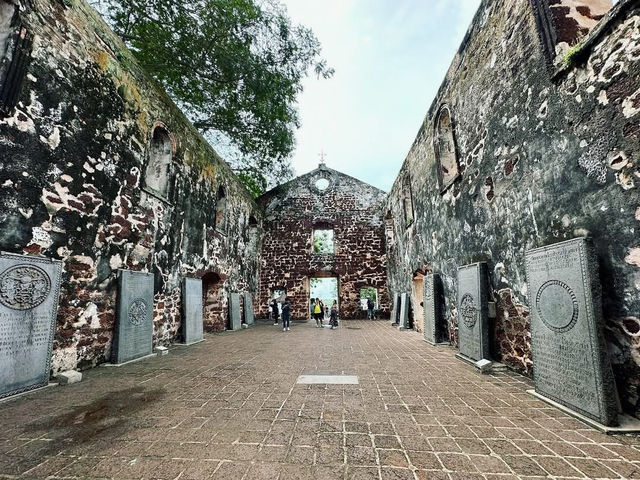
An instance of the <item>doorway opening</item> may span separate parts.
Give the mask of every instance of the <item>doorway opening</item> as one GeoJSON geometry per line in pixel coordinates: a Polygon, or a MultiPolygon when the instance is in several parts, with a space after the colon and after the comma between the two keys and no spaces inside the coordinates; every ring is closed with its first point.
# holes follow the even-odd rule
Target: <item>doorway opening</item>
{"type": "Polygon", "coordinates": [[[329,311],[334,301],[338,301],[338,308],[340,308],[340,303],[338,294],[339,290],[337,277],[312,277],[310,280],[310,297],[309,310],[311,313],[311,308],[315,299],[317,298],[321,300],[325,306],[325,312],[329,311]]]}
{"type": "Polygon", "coordinates": [[[369,311],[368,306],[370,299],[373,304],[373,310],[371,319],[374,319],[377,311],[379,307],[378,298],[378,293],[376,288],[372,287],[360,288],[360,301],[361,313],[369,319],[369,311]]]}
{"type": "Polygon", "coordinates": [[[209,332],[224,331],[227,323],[224,308],[224,301],[225,297],[224,288],[224,283],[219,275],[213,272],[209,272],[202,277],[203,287],[203,315],[204,329],[209,332]]]}
{"type": "Polygon", "coordinates": [[[417,332],[424,332],[424,310],[423,306],[424,286],[423,287],[424,279],[424,275],[419,272],[415,272],[412,284],[412,293],[411,298],[413,318],[413,323],[417,332]]]}

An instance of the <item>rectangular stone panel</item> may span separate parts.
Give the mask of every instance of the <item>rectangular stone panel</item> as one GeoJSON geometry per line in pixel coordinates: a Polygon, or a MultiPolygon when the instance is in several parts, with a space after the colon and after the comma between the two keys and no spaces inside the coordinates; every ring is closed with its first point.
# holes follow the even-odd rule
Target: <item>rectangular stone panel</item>
{"type": "Polygon", "coordinates": [[[244,320],[247,325],[254,325],[254,314],[253,307],[252,294],[248,292],[244,294],[244,316],[245,316],[244,320]]]}
{"type": "Polygon", "coordinates": [[[183,278],[182,300],[183,310],[182,327],[182,335],[184,343],[189,344],[201,341],[203,338],[203,293],[202,280],[197,278],[183,278]]]}
{"type": "Polygon", "coordinates": [[[440,291],[439,287],[440,283],[439,275],[432,273],[426,273],[423,280],[424,295],[423,299],[424,321],[424,340],[432,344],[435,344],[441,341],[439,329],[439,324],[442,319],[442,305],[440,291]]]}
{"type": "Polygon", "coordinates": [[[409,295],[406,293],[402,293],[400,296],[400,318],[398,328],[400,329],[404,329],[408,328],[409,322],[409,295]]]}
{"type": "Polygon", "coordinates": [[[242,327],[241,323],[242,323],[241,311],[240,300],[240,293],[229,293],[229,310],[230,330],[240,330],[242,327]]]}
{"type": "Polygon", "coordinates": [[[153,313],[154,275],[150,273],[125,270],[120,270],[118,279],[119,283],[118,288],[117,318],[112,355],[112,363],[119,364],[152,354],[153,330],[153,313]]]}
{"type": "Polygon", "coordinates": [[[0,398],[16,394],[47,385],[49,380],[53,339],[55,332],[59,291],[62,265],[60,261],[37,257],[0,253],[0,398]]]}
{"type": "Polygon", "coordinates": [[[396,323],[398,318],[399,307],[397,298],[399,297],[396,294],[392,292],[391,295],[392,302],[392,306],[391,317],[392,323],[396,323]]]}
{"type": "Polygon", "coordinates": [[[613,376],[603,337],[602,327],[603,323],[597,259],[590,239],[580,238],[532,250],[526,252],[526,269],[529,293],[531,301],[531,325],[534,379],[536,392],[604,425],[613,426],[617,424],[617,400],[613,376]]]}
{"type": "Polygon", "coordinates": [[[458,272],[457,312],[459,347],[461,355],[475,361],[483,359],[489,359],[488,306],[488,288],[487,265],[483,262],[459,267],[458,272]]]}

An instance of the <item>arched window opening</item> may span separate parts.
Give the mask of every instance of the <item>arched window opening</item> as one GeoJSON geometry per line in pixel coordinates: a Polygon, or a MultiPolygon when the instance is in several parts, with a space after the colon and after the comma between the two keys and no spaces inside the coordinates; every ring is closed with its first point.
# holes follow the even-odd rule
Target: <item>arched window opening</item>
{"type": "Polygon", "coordinates": [[[313,252],[321,254],[335,254],[334,234],[334,230],[330,228],[324,227],[320,227],[313,230],[313,252]]]}
{"type": "Polygon", "coordinates": [[[386,240],[389,245],[393,244],[394,240],[395,240],[394,235],[394,224],[392,215],[390,210],[388,211],[385,217],[385,234],[386,240]]]}
{"type": "Polygon", "coordinates": [[[410,180],[407,174],[403,179],[402,186],[402,195],[403,209],[405,224],[407,228],[414,223],[414,211],[410,181],[410,180]]]}
{"type": "Polygon", "coordinates": [[[168,192],[169,172],[173,153],[171,137],[167,131],[161,127],[156,127],[153,132],[150,146],[149,161],[145,173],[145,186],[153,192],[165,198],[168,192]]]}
{"type": "Polygon", "coordinates": [[[215,223],[215,228],[220,232],[225,233],[227,225],[227,203],[226,192],[223,186],[221,185],[218,190],[216,202],[215,223]]]}
{"type": "Polygon", "coordinates": [[[434,146],[437,168],[438,166],[438,178],[441,192],[444,192],[456,179],[460,175],[456,149],[453,124],[449,107],[445,105],[441,108],[436,120],[434,146]]]}
{"type": "Polygon", "coordinates": [[[7,0],[0,0],[0,113],[8,115],[18,103],[30,60],[33,41],[33,36],[20,23],[16,2],[7,0]]]}

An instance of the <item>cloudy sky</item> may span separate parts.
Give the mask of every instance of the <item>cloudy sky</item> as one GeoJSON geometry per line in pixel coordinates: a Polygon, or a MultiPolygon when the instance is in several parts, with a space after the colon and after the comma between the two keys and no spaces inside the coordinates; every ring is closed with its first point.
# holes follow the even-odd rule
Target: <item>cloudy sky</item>
{"type": "Polygon", "coordinates": [[[317,167],[320,150],[325,150],[327,165],[388,191],[396,175],[481,0],[283,0],[292,19],[311,28],[322,43],[324,56],[336,71],[333,79],[321,80],[311,77],[305,81],[305,90],[299,99],[302,127],[297,134],[297,148],[292,163],[297,174],[303,174],[317,167]]]}

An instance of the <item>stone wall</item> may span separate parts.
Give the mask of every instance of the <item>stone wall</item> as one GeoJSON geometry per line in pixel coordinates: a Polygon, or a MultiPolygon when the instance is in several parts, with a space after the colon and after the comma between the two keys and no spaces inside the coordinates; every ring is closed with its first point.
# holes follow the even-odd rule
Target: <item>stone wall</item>
{"type": "Polygon", "coordinates": [[[620,1],[582,41],[574,56],[549,67],[544,54],[536,0],[484,0],[430,108],[388,198],[388,216],[393,219],[388,250],[390,291],[410,293],[415,272],[426,267],[442,274],[446,300],[446,318],[452,343],[456,344],[456,267],[478,261],[489,262],[492,301],[496,303],[496,318],[491,319],[491,347],[494,358],[523,373],[532,373],[529,325],[529,302],[524,265],[525,250],[580,236],[593,236],[599,258],[607,337],[620,396],[625,410],[640,417],[640,372],[640,164],[640,9],[636,2],[620,1]],[[407,204],[414,211],[407,222],[407,204]],[[413,198],[407,203],[407,191],[413,198]]]}
{"type": "MultiPolygon", "coordinates": [[[[109,359],[114,328],[117,269],[145,270],[155,273],[154,344],[162,344],[178,339],[181,307],[180,287],[183,276],[208,277],[211,292],[217,291],[215,305],[205,327],[210,330],[224,329],[226,322],[226,291],[257,291],[257,279],[260,211],[248,192],[162,90],[141,70],[128,50],[84,1],[35,0],[22,3],[20,17],[12,26],[14,33],[23,29],[33,37],[33,47],[16,106],[0,116],[0,250],[62,259],[64,270],[53,357],[53,371],[94,366],[109,359]]],[[[0,91],[19,80],[0,75],[0,91]]]]}
{"type": "Polygon", "coordinates": [[[292,302],[292,318],[309,319],[309,283],[311,277],[338,277],[340,314],[341,318],[362,318],[359,301],[361,288],[372,287],[377,289],[380,303],[379,312],[381,316],[389,316],[389,300],[386,287],[386,265],[383,205],[386,198],[386,193],[323,165],[319,168],[269,192],[257,200],[264,209],[264,238],[261,256],[259,299],[256,306],[262,316],[266,316],[268,303],[275,289],[285,289],[292,302]],[[312,240],[314,227],[334,229],[335,254],[313,253],[312,240]],[[328,187],[323,191],[316,187],[316,182],[321,179],[328,181],[328,187]]]}

